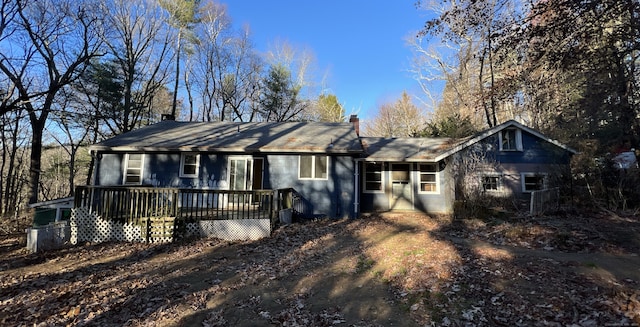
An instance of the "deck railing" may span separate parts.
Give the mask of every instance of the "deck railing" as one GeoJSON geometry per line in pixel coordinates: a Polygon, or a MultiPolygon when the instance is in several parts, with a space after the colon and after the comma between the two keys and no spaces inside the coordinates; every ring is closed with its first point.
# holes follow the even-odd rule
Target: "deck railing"
{"type": "Polygon", "coordinates": [[[112,186],[80,186],[76,188],[75,207],[84,207],[108,220],[139,224],[142,220],[155,217],[175,217],[188,222],[192,221],[222,219],[263,219],[267,218],[273,221],[277,219],[279,210],[292,207],[291,197],[295,192],[291,189],[267,190],[248,190],[244,191],[230,190],[142,187],[112,186]]]}

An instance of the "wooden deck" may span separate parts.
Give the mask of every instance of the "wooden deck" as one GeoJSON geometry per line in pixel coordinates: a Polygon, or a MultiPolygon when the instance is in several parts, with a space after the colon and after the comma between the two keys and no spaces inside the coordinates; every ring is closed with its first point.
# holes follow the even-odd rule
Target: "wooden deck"
{"type": "Polygon", "coordinates": [[[178,220],[192,222],[201,220],[268,219],[272,220],[277,219],[279,210],[291,207],[292,202],[291,198],[293,193],[291,189],[269,190],[251,190],[245,191],[171,188],[139,187],[112,186],[108,187],[98,186],[80,186],[76,188],[75,207],[84,207],[99,215],[104,219],[139,224],[141,220],[154,217],[174,217],[178,220]]]}
{"type": "Polygon", "coordinates": [[[269,211],[257,205],[250,205],[243,207],[234,206],[223,208],[189,208],[180,210],[178,216],[188,221],[195,220],[214,220],[237,219],[267,219],[271,216],[269,211]]]}

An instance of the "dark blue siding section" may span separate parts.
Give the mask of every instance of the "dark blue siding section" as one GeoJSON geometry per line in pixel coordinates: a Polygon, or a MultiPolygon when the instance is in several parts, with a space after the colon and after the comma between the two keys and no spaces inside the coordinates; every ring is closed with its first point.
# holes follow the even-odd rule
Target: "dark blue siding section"
{"type": "MultiPolygon", "coordinates": [[[[230,157],[245,158],[260,158],[264,159],[263,176],[263,188],[268,189],[293,188],[300,196],[304,209],[302,213],[305,217],[326,216],[334,218],[351,217],[355,216],[354,203],[354,159],[350,156],[342,155],[330,156],[328,162],[329,177],[325,180],[320,179],[302,180],[298,178],[299,154],[273,154],[265,155],[257,154],[253,156],[240,153],[234,154],[200,153],[200,161],[198,178],[189,178],[179,177],[181,153],[146,153],[144,157],[143,179],[142,185],[163,187],[229,189],[228,162],[230,157]]],[[[121,153],[103,153],[97,165],[96,174],[96,185],[110,186],[123,184],[124,164],[125,155],[121,153]]]]}
{"type": "MultiPolygon", "coordinates": [[[[570,152],[563,149],[536,136],[525,131],[521,131],[522,139],[523,151],[499,151],[499,139],[497,133],[480,142],[484,145],[491,145],[490,149],[494,149],[494,151],[489,151],[488,155],[494,157],[497,162],[506,164],[510,163],[519,164],[569,164],[571,156],[570,152]]],[[[484,147],[486,150],[488,147],[484,147]]]]}
{"type": "Polygon", "coordinates": [[[97,165],[95,173],[95,184],[106,186],[121,185],[123,182],[124,158],[124,154],[120,153],[107,153],[98,155],[97,165]]]}
{"type": "Polygon", "coordinates": [[[360,204],[361,212],[367,212],[388,211],[390,206],[389,201],[389,196],[384,193],[362,193],[361,195],[360,204]]]}
{"type": "Polygon", "coordinates": [[[299,160],[299,155],[268,155],[265,161],[265,171],[269,171],[264,180],[265,188],[279,189],[284,188],[294,188],[300,195],[305,208],[302,213],[305,217],[322,216],[328,216],[333,218],[354,217],[354,159],[350,156],[330,156],[328,162],[329,177],[325,180],[320,179],[304,180],[298,178],[299,160]]]}
{"type": "MultiPolygon", "coordinates": [[[[181,153],[146,153],[144,156],[144,163],[142,185],[164,187],[174,187],[187,188],[191,187],[218,188],[221,181],[223,186],[227,179],[226,160],[226,156],[222,156],[222,161],[217,154],[200,154],[199,178],[190,178],[180,177],[180,165],[181,153]]],[[[125,154],[121,153],[102,153],[96,171],[96,185],[101,185],[106,186],[123,184],[124,164],[125,154]]]]}
{"type": "Polygon", "coordinates": [[[178,177],[179,176],[180,160],[180,154],[160,153],[155,153],[149,154],[149,153],[145,155],[145,162],[148,169],[144,170],[143,185],[151,185],[165,187],[171,186],[178,187],[184,187],[184,186],[178,177]]]}

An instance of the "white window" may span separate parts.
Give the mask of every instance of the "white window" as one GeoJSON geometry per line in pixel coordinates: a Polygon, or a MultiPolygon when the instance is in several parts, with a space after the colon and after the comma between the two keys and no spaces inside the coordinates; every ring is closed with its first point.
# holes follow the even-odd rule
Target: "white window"
{"type": "Polygon", "coordinates": [[[199,173],[199,154],[195,153],[182,153],[181,155],[180,168],[180,172],[179,176],[187,178],[197,178],[199,173]]]}
{"type": "Polygon", "coordinates": [[[497,192],[501,190],[501,180],[500,176],[496,175],[483,175],[485,176],[481,176],[481,183],[483,191],[488,192],[497,192]]]}
{"type": "Polygon", "coordinates": [[[419,174],[420,186],[419,193],[438,193],[438,180],[439,180],[437,171],[438,165],[437,163],[430,163],[426,164],[422,162],[419,166],[419,174]]]}
{"type": "Polygon", "coordinates": [[[144,157],[144,155],[139,153],[135,154],[131,154],[127,153],[125,156],[124,179],[123,183],[126,185],[141,185],[142,183],[144,157]]]}
{"type": "Polygon", "coordinates": [[[301,155],[299,158],[299,179],[328,179],[328,161],[327,156],[315,155],[301,155]]]}
{"type": "Polygon", "coordinates": [[[546,175],[537,173],[522,173],[521,176],[522,192],[526,192],[526,193],[538,190],[542,190],[546,188],[546,175]]]}
{"type": "Polygon", "coordinates": [[[364,167],[364,191],[373,193],[378,192],[383,192],[383,181],[382,177],[383,165],[382,163],[365,162],[364,167]]]}
{"type": "Polygon", "coordinates": [[[510,129],[505,129],[499,132],[499,141],[500,151],[523,151],[521,130],[512,128],[510,129]]]}

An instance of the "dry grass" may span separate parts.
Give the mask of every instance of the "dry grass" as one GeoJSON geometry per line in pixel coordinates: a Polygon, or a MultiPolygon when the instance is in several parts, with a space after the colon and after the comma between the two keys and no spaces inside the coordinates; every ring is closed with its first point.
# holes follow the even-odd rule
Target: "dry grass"
{"type": "Polygon", "coordinates": [[[278,228],[271,238],[250,242],[224,242],[217,240],[194,240],[167,245],[125,244],[86,245],[40,254],[28,254],[10,240],[1,241],[0,264],[0,326],[50,325],[203,326],[332,326],[440,325],[444,326],[555,325],[577,326],[638,323],[640,314],[640,259],[637,255],[640,223],[636,217],[600,213],[531,219],[520,217],[455,220],[412,213],[374,215],[356,220],[320,220],[278,228]]]}

